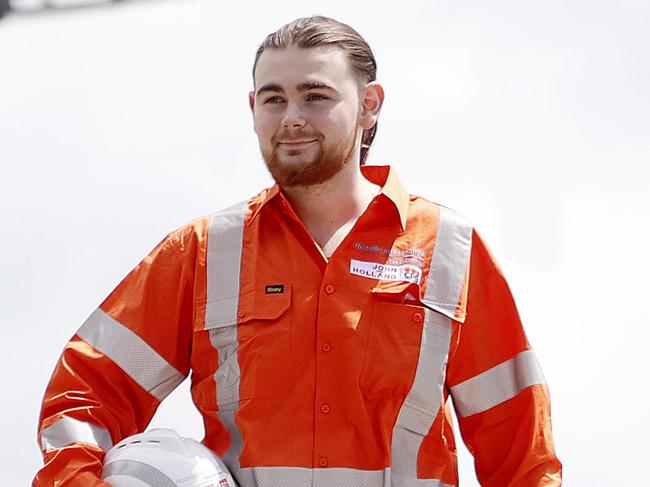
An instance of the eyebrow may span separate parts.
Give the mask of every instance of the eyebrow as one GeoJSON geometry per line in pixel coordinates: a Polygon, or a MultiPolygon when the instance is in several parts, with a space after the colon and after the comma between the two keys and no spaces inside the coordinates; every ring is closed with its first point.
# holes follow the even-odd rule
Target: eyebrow
{"type": "MultiPolygon", "coordinates": [[[[316,81],[306,82],[300,84],[295,87],[299,92],[303,92],[315,89],[328,90],[332,91],[336,91],[334,88],[324,83],[316,81]]],[[[285,91],[279,84],[275,83],[268,83],[260,87],[257,91],[256,96],[258,96],[265,92],[282,93],[285,91]]]]}

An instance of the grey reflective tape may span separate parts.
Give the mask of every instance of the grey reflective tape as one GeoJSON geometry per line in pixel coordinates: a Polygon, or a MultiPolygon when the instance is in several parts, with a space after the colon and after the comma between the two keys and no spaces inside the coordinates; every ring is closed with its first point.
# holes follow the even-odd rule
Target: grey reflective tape
{"type": "Polygon", "coordinates": [[[107,430],[91,423],[68,417],[63,417],[48,427],[43,429],[41,433],[41,447],[43,452],[64,447],[71,444],[80,443],[97,446],[106,451],[110,450],[112,446],[111,436],[107,430]]]}
{"type": "Polygon", "coordinates": [[[246,205],[243,203],[217,213],[213,216],[208,232],[207,281],[207,301],[205,321],[205,327],[209,329],[211,343],[218,353],[218,367],[214,375],[219,418],[230,434],[231,442],[223,460],[233,475],[239,470],[239,457],[242,447],[242,437],[235,420],[235,415],[239,402],[240,373],[238,360],[237,317],[239,302],[241,259],[242,255],[244,219],[246,205]]]}
{"type": "Polygon", "coordinates": [[[112,360],[116,364],[137,383],[157,399],[161,401],[181,383],[185,377],[173,367],[139,336],[98,308],[94,311],[77,332],[79,337],[112,360]]]}
{"type": "Polygon", "coordinates": [[[245,203],[241,203],[213,215],[208,231],[207,254],[207,304],[205,322],[206,329],[216,326],[232,325],[237,322],[238,300],[240,285],[240,273],[243,238],[244,216],[247,207],[245,203]]]}
{"type": "Polygon", "coordinates": [[[419,355],[414,382],[401,407],[393,430],[391,450],[392,456],[392,469],[394,474],[406,479],[417,479],[417,458],[424,436],[427,435],[443,402],[443,390],[448,353],[452,332],[452,321],[446,316],[426,309],[419,355]]]}
{"type": "Polygon", "coordinates": [[[294,467],[256,467],[239,469],[236,479],[240,487],[333,487],[389,487],[393,486],[406,487],[454,487],[435,479],[398,479],[391,473],[391,469],[377,470],[364,470],[345,468],[325,468],[313,469],[294,467]]]}
{"type": "Polygon", "coordinates": [[[440,206],[439,224],[427,281],[424,300],[437,310],[453,319],[460,299],[470,253],[473,228],[465,221],[463,217],[451,209],[440,206]]]}
{"type": "MultiPolygon", "coordinates": [[[[136,479],[151,487],[178,487],[178,484],[164,473],[148,464],[130,460],[117,460],[106,465],[102,471],[102,479],[111,483],[112,477],[126,477],[136,479]]],[[[117,478],[114,485],[121,485],[117,478]]]]}
{"type": "Polygon", "coordinates": [[[393,431],[391,450],[393,475],[400,478],[398,485],[430,485],[417,483],[417,460],[422,441],[429,431],[442,406],[447,362],[452,333],[452,320],[459,302],[471,249],[472,228],[460,215],[445,207],[440,207],[439,223],[426,286],[424,302],[436,310],[426,309],[419,355],[414,381],[401,407],[393,431]]]}
{"type": "Polygon", "coordinates": [[[437,479],[427,479],[405,478],[400,477],[394,474],[392,477],[392,482],[389,486],[402,487],[455,487],[454,485],[445,483],[437,479]]]}
{"type": "Polygon", "coordinates": [[[534,353],[531,349],[520,353],[513,358],[450,388],[454,403],[454,406],[460,417],[470,416],[487,410],[514,397],[525,388],[537,384],[544,384],[545,380],[534,353]]]}
{"type": "Polygon", "coordinates": [[[216,387],[216,399],[218,407],[218,417],[230,434],[231,442],[228,449],[223,457],[224,462],[233,474],[239,469],[239,458],[242,448],[242,437],[235,420],[235,414],[239,404],[239,395],[240,373],[237,355],[238,344],[237,339],[237,325],[227,326],[228,327],[216,328],[210,331],[210,339],[212,344],[218,351],[218,360],[219,364],[214,376],[216,387]]]}

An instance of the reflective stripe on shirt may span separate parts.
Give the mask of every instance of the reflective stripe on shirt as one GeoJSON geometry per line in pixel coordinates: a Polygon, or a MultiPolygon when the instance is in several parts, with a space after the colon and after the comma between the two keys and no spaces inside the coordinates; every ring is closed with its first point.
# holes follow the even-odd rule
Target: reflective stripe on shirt
{"type": "Polygon", "coordinates": [[[346,468],[327,468],[313,469],[293,467],[255,467],[241,469],[238,473],[238,481],[241,486],[272,487],[278,486],[287,487],[298,487],[317,486],[322,487],[343,486],[366,487],[455,487],[435,479],[396,479],[390,468],[372,471],[346,468]]]}
{"type": "Polygon", "coordinates": [[[513,358],[450,388],[455,407],[460,417],[470,416],[485,411],[514,397],[524,389],[532,385],[545,383],[543,375],[535,356],[533,350],[527,350],[518,354],[513,358]]]}
{"type": "Polygon", "coordinates": [[[417,479],[417,458],[422,442],[429,431],[443,402],[443,389],[445,381],[445,372],[452,333],[452,325],[451,321],[459,301],[471,248],[472,229],[457,213],[440,206],[440,219],[425,292],[425,303],[433,307],[441,313],[426,309],[420,349],[414,382],[401,408],[393,431],[392,448],[392,467],[396,475],[400,477],[399,485],[410,485],[407,479],[417,479]]]}
{"type": "Polygon", "coordinates": [[[82,443],[97,446],[108,452],[112,446],[112,442],[110,434],[106,429],[90,423],[67,417],[63,417],[46,428],[41,431],[41,447],[43,452],[64,447],[76,443],[82,443]]]}
{"type": "Polygon", "coordinates": [[[439,224],[425,292],[425,303],[452,319],[457,318],[456,313],[465,279],[465,275],[470,256],[473,228],[461,215],[446,207],[440,206],[439,224]]]}
{"type": "Polygon", "coordinates": [[[87,343],[109,358],[137,383],[157,399],[161,401],[166,397],[183,381],[185,377],[156,352],[150,345],[132,331],[114,319],[98,307],[84,323],[76,334],[87,343]]]}
{"type": "Polygon", "coordinates": [[[216,385],[216,400],[219,409],[218,414],[221,421],[230,433],[231,441],[223,460],[234,476],[239,470],[239,457],[242,447],[242,437],[235,420],[235,414],[239,400],[240,373],[237,352],[238,347],[237,336],[237,316],[239,304],[240,273],[242,254],[244,217],[247,206],[243,203],[217,213],[213,217],[208,231],[207,264],[207,298],[205,326],[210,329],[210,339],[213,346],[218,352],[218,367],[214,377],[216,385]]]}

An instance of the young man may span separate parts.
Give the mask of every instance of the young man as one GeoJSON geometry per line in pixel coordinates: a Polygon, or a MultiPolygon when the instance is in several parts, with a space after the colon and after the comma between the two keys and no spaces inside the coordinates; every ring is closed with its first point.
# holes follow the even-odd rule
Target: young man
{"type": "Polygon", "coordinates": [[[547,388],[522,328],[506,282],[476,232],[455,212],[406,193],[390,167],[364,165],[384,98],[371,49],[353,29],[328,18],[314,17],[296,20],[267,37],[256,55],[250,105],[263,157],[277,184],[243,203],[198,220],[170,234],[125,279],[83,325],[65,349],[45,395],[39,435],[46,463],[33,485],[89,486],[104,485],[98,478],[105,451],[122,438],[145,429],[160,402],[192,370],[192,396],[205,421],[205,444],[222,457],[241,487],[362,486],[453,486],[458,484],[455,447],[448,400],[452,397],[464,439],[475,457],[477,476],[484,486],[555,486],[561,483],[561,466],[554,454],[547,388]]]}

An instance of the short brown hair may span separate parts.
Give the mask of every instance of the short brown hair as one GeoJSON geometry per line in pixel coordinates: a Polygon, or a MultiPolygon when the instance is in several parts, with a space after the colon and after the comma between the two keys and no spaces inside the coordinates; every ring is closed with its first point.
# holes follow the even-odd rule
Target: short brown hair
{"type": "MultiPolygon", "coordinates": [[[[324,16],[313,16],[294,20],[267,36],[256,52],[253,68],[253,78],[260,57],[266,49],[283,49],[292,46],[300,48],[310,48],[324,46],[337,46],[346,53],[352,68],[361,83],[367,83],[376,80],[377,65],[370,46],[361,35],[348,25],[324,16]]],[[[360,164],[364,164],[370,147],[374,139],[377,127],[376,123],[372,128],[364,130],[361,143],[360,164]]]]}

